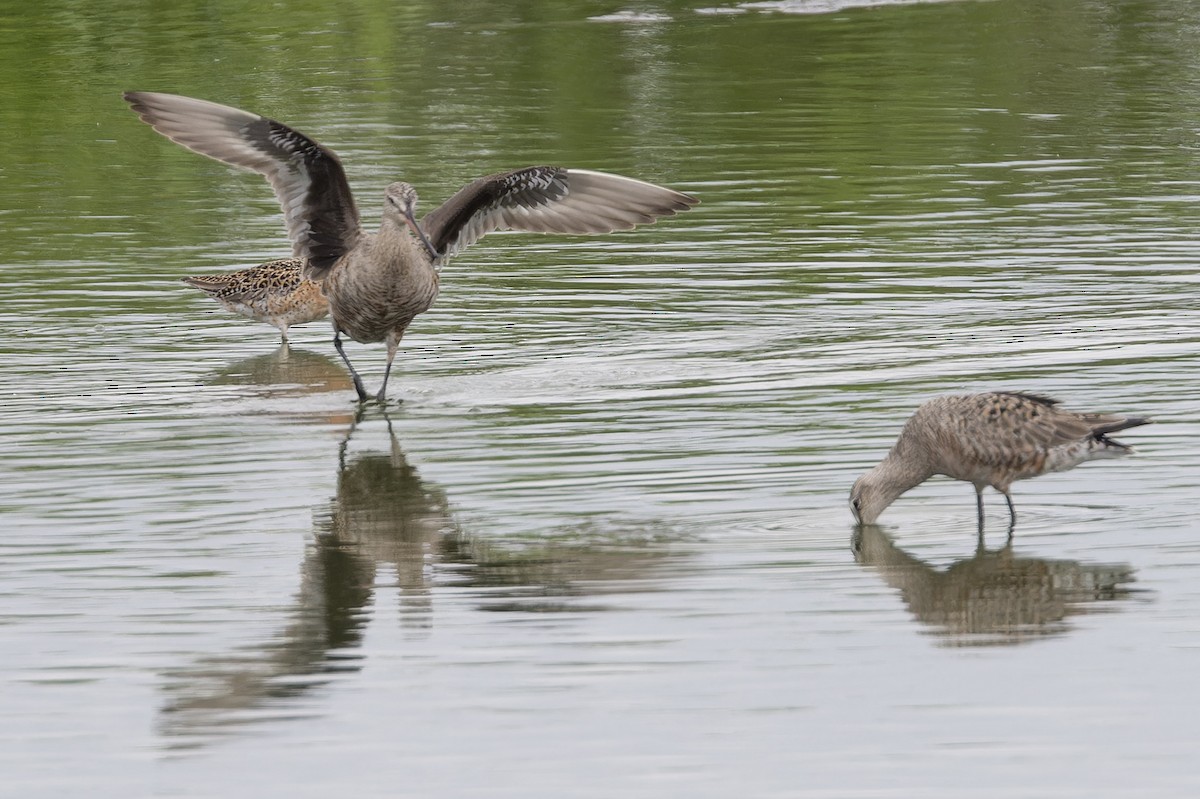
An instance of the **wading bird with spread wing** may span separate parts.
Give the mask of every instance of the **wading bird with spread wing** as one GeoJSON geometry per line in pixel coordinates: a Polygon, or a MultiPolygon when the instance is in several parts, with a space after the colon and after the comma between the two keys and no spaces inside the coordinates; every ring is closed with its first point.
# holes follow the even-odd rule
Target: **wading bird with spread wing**
{"type": "Polygon", "coordinates": [[[383,401],[391,368],[400,340],[414,317],[430,308],[439,290],[438,270],[446,260],[492,231],[507,229],[540,233],[597,234],[630,229],[685,210],[699,201],[685,193],[622,176],[572,168],[536,166],[490,175],[471,182],[418,221],[414,213],[418,195],[410,184],[395,181],[385,189],[381,224],[377,232],[364,231],[342,166],[335,153],[287,125],[243,110],[183,96],[148,92],[125,92],[124,97],[141,119],[167,138],[202,155],[263,174],[271,184],[282,207],[294,257],[304,260],[303,276],[321,284],[333,322],[335,348],[350,371],[361,403],[369,399],[361,379],[343,350],[342,333],[361,343],[387,342],[387,367],[376,399],[383,401]]]}

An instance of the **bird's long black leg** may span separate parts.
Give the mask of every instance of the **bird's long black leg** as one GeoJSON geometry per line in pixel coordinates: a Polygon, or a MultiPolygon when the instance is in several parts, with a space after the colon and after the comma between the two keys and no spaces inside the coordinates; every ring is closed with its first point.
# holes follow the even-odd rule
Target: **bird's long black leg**
{"type": "Polygon", "coordinates": [[[385,370],[381,387],[376,396],[376,400],[381,403],[385,402],[387,385],[393,363],[403,332],[397,334],[393,332],[388,334],[387,341],[387,358],[385,370]]]}
{"type": "Polygon", "coordinates": [[[344,351],[344,347],[340,338],[340,331],[335,331],[335,336],[333,342],[336,350],[346,365],[351,375],[358,396],[359,402],[366,402],[369,398],[364,388],[362,380],[354,368],[344,351]]]}
{"type": "Polygon", "coordinates": [[[984,526],[984,506],[982,488],[976,486],[977,500],[977,518],[979,530],[982,531],[984,526]]]}
{"type": "Polygon", "coordinates": [[[1004,493],[1010,512],[1010,523],[1008,536],[1011,541],[1016,522],[1016,514],[1014,505],[1010,494],[1006,490],[1004,493]]]}
{"type": "Polygon", "coordinates": [[[388,380],[392,366],[392,360],[389,358],[386,365],[382,384],[375,398],[377,402],[384,403],[386,400],[386,389],[388,380]]]}

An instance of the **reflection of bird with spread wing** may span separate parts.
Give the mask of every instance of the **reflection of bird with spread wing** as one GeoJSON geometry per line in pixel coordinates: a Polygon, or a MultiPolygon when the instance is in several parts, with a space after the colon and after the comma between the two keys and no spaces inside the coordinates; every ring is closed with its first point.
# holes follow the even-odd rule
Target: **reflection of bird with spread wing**
{"type": "MultiPolygon", "coordinates": [[[[381,566],[393,573],[400,593],[401,623],[411,634],[422,636],[433,623],[434,591],[437,585],[453,586],[459,602],[463,589],[480,588],[479,594],[465,598],[480,610],[537,612],[598,610],[597,605],[578,602],[578,597],[622,590],[620,580],[643,578],[667,557],[658,531],[639,526],[628,534],[589,527],[514,542],[464,534],[442,489],[423,480],[406,458],[387,419],[388,449],[350,452],[355,423],[340,446],[336,497],[315,515],[315,537],[303,556],[300,585],[287,625],[259,645],[218,656],[200,658],[195,664],[168,675],[167,689],[171,697],[164,709],[164,733],[178,737],[211,734],[238,722],[269,720],[271,703],[304,694],[344,673],[359,670],[362,632],[372,615],[374,593],[384,585],[377,573],[381,566]]],[[[298,716],[293,703],[279,709],[279,718],[298,716]]]]}
{"type": "Polygon", "coordinates": [[[425,573],[426,553],[437,550],[440,537],[457,538],[459,532],[443,490],[424,483],[405,457],[389,426],[389,450],[347,456],[354,424],[340,446],[336,498],[315,517],[315,538],[306,549],[291,619],[279,634],[251,649],[199,660],[195,665],[171,675],[168,689],[174,696],[165,709],[166,730],[174,736],[210,732],[239,718],[262,719],[262,708],[274,700],[300,695],[332,680],[338,672],[357,671],[362,630],[369,617],[379,564],[394,567],[410,620],[419,628],[427,623],[430,608],[428,579],[425,573]]]}
{"type": "Polygon", "coordinates": [[[442,490],[423,481],[414,467],[410,465],[396,438],[389,418],[387,422],[389,445],[387,453],[372,451],[349,455],[350,435],[343,441],[340,450],[336,497],[327,511],[317,514],[316,528],[318,547],[352,552],[364,563],[364,580],[368,588],[375,582],[375,569],[383,563],[393,569],[401,592],[403,607],[420,615],[428,612],[432,559],[441,550],[441,540],[459,538],[460,531],[450,512],[449,504],[442,490]]]}
{"type": "Polygon", "coordinates": [[[1060,635],[1071,629],[1066,617],[1097,611],[1096,603],[1130,598],[1135,591],[1127,585],[1134,580],[1133,568],[1126,564],[1097,564],[1016,556],[1011,537],[1003,548],[988,551],[981,540],[974,556],[955,562],[942,571],[897,547],[894,541],[876,525],[861,525],[851,540],[857,562],[877,569],[887,584],[899,590],[907,607],[921,622],[933,626],[954,645],[1015,644],[1041,636],[1060,635]]]}

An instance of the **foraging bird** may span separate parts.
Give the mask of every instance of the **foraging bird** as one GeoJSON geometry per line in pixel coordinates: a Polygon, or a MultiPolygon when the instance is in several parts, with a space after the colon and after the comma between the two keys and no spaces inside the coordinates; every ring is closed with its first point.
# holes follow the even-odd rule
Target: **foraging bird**
{"type": "Polygon", "coordinates": [[[1009,489],[1013,481],[1070,469],[1086,461],[1123,456],[1133,449],[1108,437],[1112,433],[1150,423],[1149,419],[1106,414],[1076,413],[1060,408],[1058,401],[1043,396],[1019,392],[990,392],[938,397],[923,403],[906,423],[898,439],[884,460],[860,477],[851,489],[850,502],[855,519],[861,524],[872,524],[897,497],[935,475],[943,475],[975,485],[980,526],[983,518],[982,490],[989,485],[1005,495],[1013,525],[1016,515],[1009,489]]]}
{"type": "Polygon", "coordinates": [[[377,399],[383,401],[391,366],[402,335],[414,317],[430,308],[439,290],[438,269],[451,257],[491,231],[506,229],[547,233],[593,234],[629,229],[690,208],[698,201],[689,195],[626,177],[570,168],[535,166],[491,175],[473,181],[419,221],[415,219],[416,192],[408,183],[396,182],[386,187],[381,225],[377,233],[364,231],[343,169],[336,154],[290,127],[249,112],[193,98],[150,92],[127,92],[123,95],[140,118],[166,137],[204,156],[262,173],[271,184],[282,206],[294,256],[305,260],[303,276],[321,283],[333,320],[335,348],[350,371],[361,403],[368,399],[361,380],[343,349],[341,333],[361,343],[387,341],[387,366],[377,399]]]}
{"type": "Polygon", "coordinates": [[[280,330],[284,345],[288,342],[287,331],[290,326],[318,320],[328,315],[329,305],[318,284],[302,276],[304,260],[296,258],[271,261],[249,268],[225,274],[183,277],[183,282],[206,293],[227,310],[275,326],[280,330]]]}

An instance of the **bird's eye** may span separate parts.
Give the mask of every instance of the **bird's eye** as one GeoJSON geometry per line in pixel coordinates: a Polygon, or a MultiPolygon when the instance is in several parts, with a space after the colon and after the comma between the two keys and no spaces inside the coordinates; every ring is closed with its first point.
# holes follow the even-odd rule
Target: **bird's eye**
{"type": "Polygon", "coordinates": [[[861,507],[861,502],[859,498],[852,498],[851,505],[855,510],[859,510],[861,507]]]}

